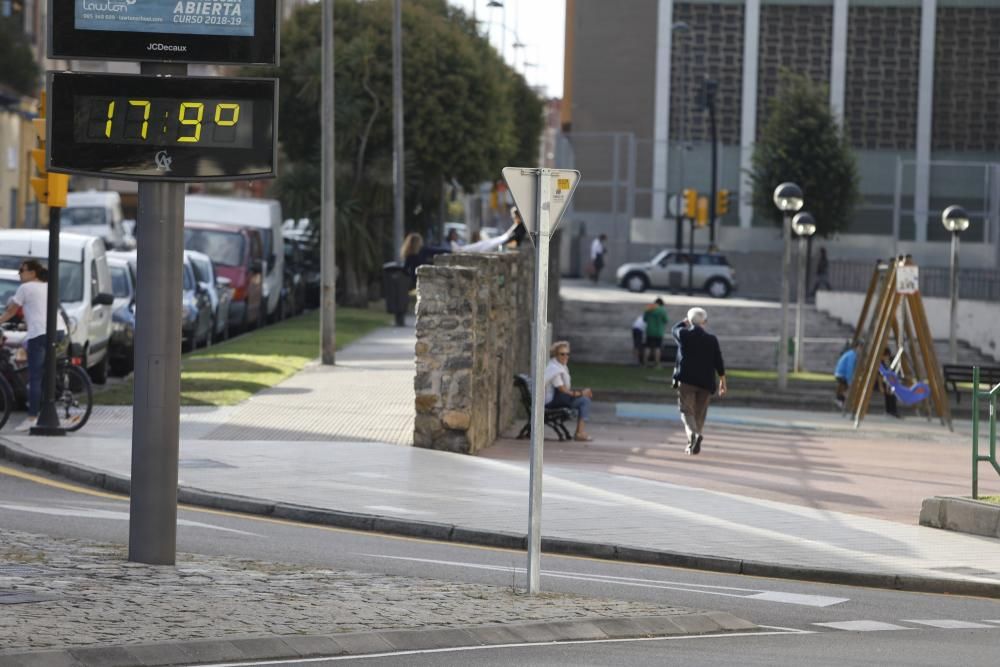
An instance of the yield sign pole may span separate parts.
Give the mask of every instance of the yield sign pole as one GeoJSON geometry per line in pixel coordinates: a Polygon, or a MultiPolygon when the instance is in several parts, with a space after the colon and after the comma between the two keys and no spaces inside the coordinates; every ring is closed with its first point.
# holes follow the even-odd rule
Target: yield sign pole
{"type": "Polygon", "coordinates": [[[545,397],[544,386],[544,373],[547,362],[547,304],[550,238],[579,181],[579,172],[573,170],[529,169],[507,167],[502,171],[529,232],[537,229],[534,296],[535,312],[532,329],[532,393],[529,501],[528,562],[527,570],[529,594],[537,594],[540,590],[541,519],[545,397]]]}

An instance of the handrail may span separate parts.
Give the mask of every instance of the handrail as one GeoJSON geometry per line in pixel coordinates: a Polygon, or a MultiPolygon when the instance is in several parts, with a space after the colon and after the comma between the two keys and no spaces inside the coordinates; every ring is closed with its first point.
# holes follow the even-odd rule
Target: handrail
{"type": "Polygon", "coordinates": [[[978,499],[978,463],[983,462],[989,462],[1000,475],[1000,464],[997,459],[997,404],[1000,393],[1000,383],[986,391],[979,390],[980,373],[979,366],[973,366],[973,372],[972,411],[973,415],[972,450],[972,499],[978,499]],[[979,445],[979,398],[989,399],[989,456],[981,455],[979,445]]]}

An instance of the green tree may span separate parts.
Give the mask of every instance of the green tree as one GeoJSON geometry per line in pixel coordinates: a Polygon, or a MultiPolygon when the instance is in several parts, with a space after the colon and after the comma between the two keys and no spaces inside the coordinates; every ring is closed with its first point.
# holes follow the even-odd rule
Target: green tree
{"type": "Polygon", "coordinates": [[[29,96],[34,96],[40,87],[39,76],[40,72],[24,34],[17,22],[10,18],[0,18],[0,85],[8,87],[16,92],[29,96]]]}
{"type": "MultiPolygon", "coordinates": [[[[498,178],[501,167],[519,160],[535,162],[533,155],[542,126],[542,103],[520,76],[512,72],[483,38],[476,34],[472,20],[442,0],[413,0],[403,4],[404,95],[406,152],[406,223],[409,230],[425,231],[437,218],[443,202],[443,184],[454,182],[469,190],[481,181],[498,178]]],[[[366,301],[368,275],[390,255],[392,208],[392,0],[335,0],[335,111],[338,262],[350,302],[366,301]]],[[[318,218],[320,192],[321,7],[317,4],[302,7],[284,25],[281,44],[279,131],[283,157],[275,191],[290,216],[318,218]]]]}
{"type": "Polygon", "coordinates": [[[796,182],[802,189],[805,200],[804,210],[808,210],[816,220],[817,234],[824,237],[845,229],[849,224],[858,199],[858,177],[855,157],[842,130],[830,111],[827,87],[815,84],[806,76],[782,71],[777,95],[769,101],[767,118],[752,157],[753,206],[756,214],[781,224],[782,216],[773,203],[772,197],[775,187],[785,181],[796,182]]]}

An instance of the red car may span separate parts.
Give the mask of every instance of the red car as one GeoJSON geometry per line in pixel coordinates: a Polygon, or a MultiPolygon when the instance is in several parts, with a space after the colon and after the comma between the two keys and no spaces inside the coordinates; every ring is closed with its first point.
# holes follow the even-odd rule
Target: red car
{"type": "Polygon", "coordinates": [[[242,331],[258,326],[263,322],[262,290],[264,262],[262,241],[259,232],[252,228],[196,222],[185,222],[185,249],[198,251],[209,255],[217,267],[218,273],[231,281],[233,297],[229,312],[230,326],[242,331]]]}

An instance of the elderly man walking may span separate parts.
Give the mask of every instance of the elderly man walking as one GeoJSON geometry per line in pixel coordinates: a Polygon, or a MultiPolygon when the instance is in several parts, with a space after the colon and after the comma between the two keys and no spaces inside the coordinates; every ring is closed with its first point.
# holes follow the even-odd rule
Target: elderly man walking
{"type": "Polygon", "coordinates": [[[724,396],[727,390],[723,359],[717,338],[703,328],[708,320],[705,309],[695,307],[688,311],[687,318],[673,327],[672,334],[678,345],[677,361],[674,378],[679,384],[679,406],[688,441],[685,453],[689,455],[699,455],[703,438],[702,434],[710,398],[716,391],[716,377],[717,375],[719,396],[724,396]]]}

